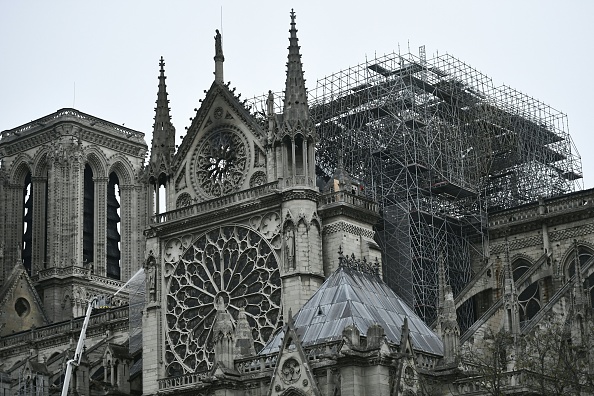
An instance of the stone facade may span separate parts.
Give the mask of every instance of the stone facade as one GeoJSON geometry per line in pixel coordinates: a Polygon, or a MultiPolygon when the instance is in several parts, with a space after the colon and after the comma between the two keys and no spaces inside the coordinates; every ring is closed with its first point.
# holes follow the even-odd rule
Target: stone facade
{"type": "MultiPolygon", "coordinates": [[[[332,178],[317,183],[314,148],[320,139],[310,118],[294,14],[292,12],[286,82],[282,113],[274,107],[275,96],[269,92],[265,114],[253,114],[223,80],[224,58],[220,32],[215,35],[215,78],[178,149],[175,145],[175,131],[169,114],[164,59],[161,63],[150,158],[143,134],[68,108],[1,134],[0,148],[0,388],[7,394],[59,394],[65,362],[73,355],[89,299],[100,294],[111,295],[111,308],[97,311],[90,319],[83,357],[69,386],[72,393],[91,395],[121,394],[148,395],[340,395],[489,394],[475,368],[462,351],[492,345],[492,334],[503,332],[517,340],[529,335],[553,318],[570,330],[573,345],[584,345],[592,336],[592,308],[594,301],[594,192],[590,190],[552,198],[493,214],[489,218],[489,239],[482,257],[475,258],[473,280],[454,298],[444,269],[440,263],[438,319],[432,332],[381,280],[381,252],[375,240],[374,226],[380,215],[378,204],[363,195],[364,186],[338,166],[332,178]],[[471,305],[475,323],[468,329],[458,327],[456,308],[471,305]]],[[[515,357],[527,351],[514,344],[502,373],[503,393],[538,394],[530,373],[516,363],[515,357]]]]}

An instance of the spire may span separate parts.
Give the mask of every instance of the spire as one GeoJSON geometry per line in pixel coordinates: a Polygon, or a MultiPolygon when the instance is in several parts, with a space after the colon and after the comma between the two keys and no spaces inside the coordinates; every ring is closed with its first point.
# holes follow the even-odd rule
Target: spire
{"type": "Polygon", "coordinates": [[[296,25],[295,20],[296,16],[293,10],[291,10],[291,16],[290,41],[287,68],[287,73],[284,104],[284,121],[307,121],[309,118],[307,99],[307,94],[305,86],[305,82],[298,42],[296,25]]]}
{"type": "Polygon", "coordinates": [[[164,66],[166,65],[162,56],[159,63],[160,69],[158,92],[157,96],[153,129],[152,145],[151,150],[151,163],[154,174],[157,178],[161,171],[168,171],[171,159],[175,152],[175,129],[171,121],[169,103],[165,80],[166,80],[164,66]]]}
{"type": "Polygon", "coordinates": [[[223,71],[223,67],[224,57],[222,47],[222,39],[221,34],[217,28],[215,38],[215,54],[214,58],[215,62],[215,81],[224,82],[223,71]]]}

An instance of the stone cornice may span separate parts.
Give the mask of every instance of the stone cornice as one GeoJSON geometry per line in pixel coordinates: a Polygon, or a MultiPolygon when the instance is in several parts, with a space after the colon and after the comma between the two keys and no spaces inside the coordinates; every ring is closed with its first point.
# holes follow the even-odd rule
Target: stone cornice
{"type": "Polygon", "coordinates": [[[62,121],[69,121],[84,126],[94,126],[95,129],[100,129],[112,134],[141,143],[145,144],[144,139],[144,133],[127,128],[76,110],[71,108],[64,108],[54,113],[10,130],[1,131],[0,136],[2,143],[17,139],[21,136],[26,136],[31,135],[38,131],[54,125],[62,121]]]}
{"type": "Polygon", "coordinates": [[[504,237],[508,234],[514,234],[542,229],[543,224],[549,226],[556,226],[582,220],[590,219],[594,217],[594,190],[588,190],[556,198],[548,199],[540,205],[536,203],[500,212],[490,216],[489,223],[489,234],[491,238],[500,238],[504,237]]]}

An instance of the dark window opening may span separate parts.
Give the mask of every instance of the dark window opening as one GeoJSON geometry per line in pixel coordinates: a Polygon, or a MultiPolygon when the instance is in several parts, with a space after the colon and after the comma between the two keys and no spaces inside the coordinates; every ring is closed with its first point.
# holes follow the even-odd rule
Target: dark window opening
{"type": "Polygon", "coordinates": [[[27,316],[30,311],[30,305],[28,301],[26,299],[22,298],[18,298],[16,301],[15,306],[15,310],[18,316],[21,317],[27,316]]]}
{"type": "Polygon", "coordinates": [[[109,177],[107,196],[107,272],[107,277],[120,280],[120,239],[120,204],[119,179],[115,173],[111,173],[109,177]]]}
{"type": "Polygon", "coordinates": [[[93,172],[89,165],[87,164],[84,171],[84,195],[83,218],[83,262],[86,266],[94,261],[94,191],[93,172]]]}
{"type": "Polygon", "coordinates": [[[23,201],[24,205],[23,210],[23,226],[22,249],[21,255],[23,264],[30,276],[31,275],[32,263],[32,211],[33,207],[31,173],[29,172],[25,179],[23,191],[23,201]]]}

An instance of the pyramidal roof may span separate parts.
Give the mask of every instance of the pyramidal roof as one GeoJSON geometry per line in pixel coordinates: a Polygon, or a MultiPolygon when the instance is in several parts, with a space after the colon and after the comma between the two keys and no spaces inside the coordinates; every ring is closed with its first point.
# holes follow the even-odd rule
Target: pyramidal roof
{"type": "MultiPolygon", "coordinates": [[[[436,355],[443,356],[443,345],[440,339],[373,270],[369,270],[369,264],[363,266],[341,265],[324,283],[319,289],[294,317],[294,327],[304,347],[342,339],[342,332],[346,326],[354,324],[363,335],[367,335],[368,328],[374,324],[380,324],[384,329],[386,338],[391,343],[399,345],[401,340],[401,333],[405,318],[407,318],[413,349],[436,355]]],[[[264,354],[277,352],[283,336],[282,331],[275,335],[259,354],[264,354]]]]}

